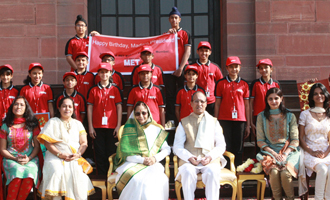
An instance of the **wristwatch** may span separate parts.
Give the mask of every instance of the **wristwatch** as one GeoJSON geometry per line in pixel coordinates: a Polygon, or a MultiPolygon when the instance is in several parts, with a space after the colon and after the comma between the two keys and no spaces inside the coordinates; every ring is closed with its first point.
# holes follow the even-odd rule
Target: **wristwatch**
{"type": "Polygon", "coordinates": [[[58,158],[61,154],[61,153],[62,152],[57,153],[56,157],[57,156],[58,158]]]}

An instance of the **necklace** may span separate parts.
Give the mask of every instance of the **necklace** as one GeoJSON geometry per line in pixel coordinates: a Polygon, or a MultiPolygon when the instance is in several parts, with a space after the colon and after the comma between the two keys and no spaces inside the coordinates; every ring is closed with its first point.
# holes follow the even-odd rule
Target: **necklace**
{"type": "Polygon", "coordinates": [[[314,113],[314,114],[318,120],[319,121],[323,120],[324,118],[325,109],[321,107],[314,107],[309,110],[314,113]]]}
{"type": "Polygon", "coordinates": [[[65,128],[67,131],[68,133],[71,128],[71,126],[70,121],[72,120],[66,121],[64,121],[62,120],[63,123],[65,128]]]}

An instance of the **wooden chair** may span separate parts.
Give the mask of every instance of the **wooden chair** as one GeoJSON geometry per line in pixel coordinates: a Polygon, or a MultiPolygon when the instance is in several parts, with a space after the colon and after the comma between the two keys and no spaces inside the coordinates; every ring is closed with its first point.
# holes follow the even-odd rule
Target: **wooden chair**
{"type": "MultiPolygon", "coordinates": [[[[114,154],[109,157],[109,158],[110,167],[109,168],[107,178],[108,176],[107,183],[108,181],[107,188],[108,198],[109,200],[113,200],[112,192],[114,187],[116,186],[116,182],[115,182],[117,174],[118,174],[117,172],[113,172],[113,159],[114,159],[116,154],[114,154]]],[[[165,161],[165,173],[169,178],[170,176],[169,163],[170,159],[169,156],[166,156],[165,161]]],[[[123,129],[124,125],[122,125],[119,130],[118,133],[118,141],[120,141],[123,131],[123,129]]]]}
{"type": "MultiPolygon", "coordinates": [[[[236,200],[237,188],[237,182],[236,171],[234,163],[235,155],[227,151],[223,155],[229,157],[230,161],[230,170],[226,168],[221,169],[221,178],[220,185],[223,185],[228,184],[232,186],[233,191],[232,196],[232,200],[236,200]]],[[[175,189],[176,195],[178,200],[181,200],[181,189],[182,185],[180,181],[181,179],[175,181],[175,189]]],[[[174,177],[176,177],[178,172],[178,157],[174,155],[173,159],[174,163],[174,177]]],[[[205,186],[203,182],[202,181],[202,175],[203,174],[199,173],[197,179],[197,188],[204,188],[205,186]]]]}

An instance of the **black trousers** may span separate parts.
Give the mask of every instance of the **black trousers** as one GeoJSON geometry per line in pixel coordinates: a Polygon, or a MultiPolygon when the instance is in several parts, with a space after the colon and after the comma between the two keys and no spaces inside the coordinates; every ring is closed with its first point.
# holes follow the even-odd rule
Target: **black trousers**
{"type": "Polygon", "coordinates": [[[235,156],[235,166],[241,165],[242,163],[243,145],[244,129],[246,122],[240,121],[220,120],[219,121],[220,125],[222,126],[226,144],[226,150],[234,154],[235,156]]]}
{"type": "Polygon", "coordinates": [[[183,87],[184,81],[184,80],[183,71],[181,77],[177,77],[171,74],[166,74],[165,73],[164,78],[166,93],[166,121],[170,120],[174,120],[177,124],[177,120],[175,116],[175,108],[176,96],[178,88],[179,88],[183,87]]]}
{"type": "Polygon", "coordinates": [[[95,128],[96,136],[94,140],[94,146],[96,162],[97,170],[99,175],[107,175],[107,174],[109,167],[109,163],[108,158],[114,153],[116,153],[117,146],[114,144],[118,141],[117,138],[114,138],[113,133],[114,129],[100,128],[95,128]]]}
{"type": "Polygon", "coordinates": [[[207,104],[206,110],[210,115],[214,116],[214,109],[215,103],[210,103],[212,104],[207,104]]]}

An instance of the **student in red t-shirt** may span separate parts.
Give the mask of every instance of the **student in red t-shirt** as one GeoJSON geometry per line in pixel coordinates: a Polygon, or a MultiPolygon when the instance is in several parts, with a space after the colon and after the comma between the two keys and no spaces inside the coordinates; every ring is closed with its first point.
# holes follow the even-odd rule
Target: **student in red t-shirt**
{"type": "Polygon", "coordinates": [[[130,115],[136,102],[141,101],[148,105],[153,118],[155,121],[163,126],[165,125],[165,109],[164,98],[162,90],[159,86],[155,85],[151,82],[152,69],[148,64],[144,64],[139,66],[138,70],[138,74],[141,81],[129,91],[127,101],[127,119],[130,115]]]}
{"type": "Polygon", "coordinates": [[[116,152],[116,145],[117,139],[116,139],[118,131],[121,125],[122,115],[122,95],[120,89],[112,84],[111,73],[112,75],[112,66],[108,63],[100,63],[98,69],[98,76],[100,76],[101,81],[96,85],[91,88],[88,95],[87,106],[87,116],[89,129],[89,133],[90,137],[94,139],[94,144],[98,174],[106,175],[109,167],[108,157],[116,152]]]}
{"type": "MultiPolygon", "coordinates": [[[[73,71],[77,69],[77,67],[74,61],[74,57],[76,56],[76,53],[83,51],[87,54],[88,52],[89,38],[87,34],[86,35],[87,27],[87,21],[80,15],[78,15],[75,22],[75,27],[76,35],[70,39],[68,41],[66,45],[65,50],[66,59],[69,64],[71,67],[71,71],[73,71]]],[[[96,31],[93,31],[90,33],[92,36],[100,34],[96,31]]]]}
{"type": "Polygon", "coordinates": [[[224,136],[226,141],[226,150],[232,152],[235,156],[235,166],[242,164],[242,151],[244,138],[248,137],[250,133],[249,106],[249,88],[248,83],[239,77],[239,72],[241,67],[241,63],[238,57],[233,56],[227,58],[226,64],[226,68],[229,74],[224,78],[218,81],[216,85],[216,101],[215,105],[214,116],[217,117],[223,129],[224,136]]]}
{"type": "Polygon", "coordinates": [[[218,65],[210,61],[209,58],[212,52],[212,49],[210,43],[206,41],[201,41],[198,46],[197,51],[198,56],[199,54],[199,59],[194,63],[190,65],[197,66],[199,75],[197,80],[197,84],[205,90],[207,99],[207,106],[206,110],[209,114],[213,116],[214,114],[214,106],[216,99],[214,95],[215,85],[215,83],[219,80],[223,78],[223,76],[218,65]]]}
{"type": "Polygon", "coordinates": [[[54,115],[53,102],[53,93],[51,87],[48,85],[43,83],[42,79],[44,70],[43,66],[39,63],[31,63],[29,66],[28,74],[27,78],[23,81],[25,85],[20,91],[20,95],[25,97],[26,99],[29,103],[33,112],[36,113],[45,113],[49,112],[51,119],[54,115]]]}
{"type": "Polygon", "coordinates": [[[7,64],[5,65],[0,66],[0,77],[1,81],[0,88],[0,102],[1,100],[0,108],[0,127],[2,124],[2,122],[5,117],[9,107],[17,96],[19,92],[12,84],[13,73],[14,71],[10,64],[7,64]]]}
{"type": "Polygon", "coordinates": [[[83,95],[86,100],[89,89],[93,86],[94,86],[94,74],[88,71],[87,70],[88,60],[88,56],[86,52],[78,52],[74,58],[77,68],[74,72],[76,73],[77,84],[75,88],[75,90],[76,90],[83,95]]]}
{"type": "MultiPolygon", "coordinates": [[[[113,84],[120,88],[122,92],[124,90],[124,86],[125,86],[124,80],[122,74],[114,69],[115,61],[115,56],[113,52],[109,51],[109,52],[102,53],[99,57],[100,57],[102,61],[100,62],[105,63],[110,63],[113,69],[112,76],[111,76],[113,80],[113,84]]],[[[96,75],[95,78],[95,84],[96,84],[100,81],[100,77],[96,75]]]]}
{"type": "MultiPolygon", "coordinates": [[[[146,64],[150,65],[150,66],[153,71],[152,70],[152,75],[151,82],[156,85],[163,87],[164,87],[163,76],[163,71],[161,67],[157,65],[155,65],[152,61],[154,57],[153,50],[154,49],[150,46],[143,46],[142,49],[141,54],[140,56],[143,62],[142,64],[146,64]]],[[[131,85],[137,85],[140,81],[137,70],[140,65],[136,66],[135,66],[132,72],[131,79],[131,85]]]]}
{"type": "Polygon", "coordinates": [[[271,88],[275,87],[280,88],[280,85],[278,81],[274,80],[271,78],[271,74],[273,70],[273,65],[271,60],[269,59],[262,59],[258,61],[257,67],[261,76],[260,78],[253,81],[250,86],[250,122],[252,130],[252,131],[255,135],[256,126],[255,126],[257,115],[265,109],[265,98],[267,91],[271,88]]]}
{"type": "Polygon", "coordinates": [[[73,72],[66,72],[63,76],[63,82],[64,88],[65,88],[63,92],[55,98],[55,105],[56,109],[58,109],[60,100],[64,98],[65,97],[69,97],[74,100],[74,105],[76,117],[76,119],[82,122],[84,121],[86,113],[86,101],[82,94],[81,94],[74,89],[77,83],[76,76],[77,75],[73,72]]]}
{"type": "Polygon", "coordinates": [[[187,82],[185,86],[182,88],[178,90],[176,98],[175,111],[176,116],[178,121],[180,122],[182,118],[186,117],[192,113],[193,111],[191,105],[191,98],[194,93],[198,91],[202,91],[205,95],[205,90],[196,84],[196,81],[198,77],[198,70],[196,66],[188,65],[185,69],[184,76],[187,82]]]}

